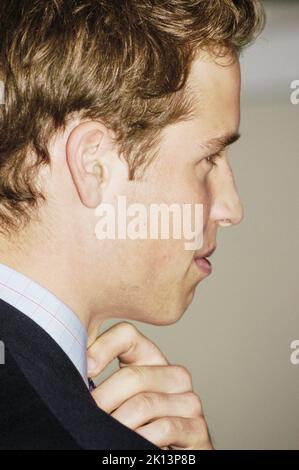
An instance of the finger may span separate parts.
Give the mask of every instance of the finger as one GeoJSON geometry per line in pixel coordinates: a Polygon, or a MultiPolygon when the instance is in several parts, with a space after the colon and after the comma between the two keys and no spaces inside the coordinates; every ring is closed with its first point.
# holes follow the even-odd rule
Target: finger
{"type": "Polygon", "coordinates": [[[118,358],[120,362],[120,367],[130,364],[133,365],[169,365],[166,358],[155,344],[139,332],[135,326],[127,322],[123,322],[113,326],[98,337],[96,341],[89,347],[87,352],[89,365],[87,374],[91,377],[96,377],[113,359],[118,358]]]}
{"type": "Polygon", "coordinates": [[[182,393],[192,391],[192,380],[190,374],[184,367],[178,366],[129,366],[119,370],[113,374],[95,389],[92,394],[99,407],[109,413],[115,411],[120,405],[133,396],[139,393],[146,392],[175,393],[182,393]]]}
{"type": "Polygon", "coordinates": [[[194,418],[200,416],[202,412],[202,407],[201,402],[198,396],[192,392],[178,394],[174,393],[170,394],[162,393],[151,393],[147,392],[145,393],[137,394],[125,402],[111,414],[113,417],[126,426],[134,430],[141,426],[150,422],[154,419],[170,416],[178,416],[188,418],[194,418]]]}
{"type": "Polygon", "coordinates": [[[205,421],[203,417],[196,418],[166,417],[156,420],[146,425],[136,429],[136,433],[137,433],[157,446],[161,448],[167,446],[173,448],[188,450],[211,450],[212,448],[208,435],[205,421]]]}

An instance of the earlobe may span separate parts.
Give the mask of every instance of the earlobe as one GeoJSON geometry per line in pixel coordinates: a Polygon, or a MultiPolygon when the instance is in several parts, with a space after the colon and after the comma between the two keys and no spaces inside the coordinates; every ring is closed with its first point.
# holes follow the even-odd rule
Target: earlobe
{"type": "Polygon", "coordinates": [[[107,168],[103,163],[102,158],[106,151],[105,144],[105,129],[101,123],[90,121],[89,122],[81,123],[73,129],[69,136],[66,146],[66,156],[69,170],[78,195],[82,203],[88,208],[95,208],[101,203],[102,197],[102,190],[107,181],[107,168]]]}

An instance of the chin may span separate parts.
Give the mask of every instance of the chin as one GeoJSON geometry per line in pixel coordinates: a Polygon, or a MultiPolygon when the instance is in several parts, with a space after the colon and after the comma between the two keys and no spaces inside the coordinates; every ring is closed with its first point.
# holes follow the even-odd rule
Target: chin
{"type": "Polygon", "coordinates": [[[194,294],[193,292],[191,298],[190,295],[183,301],[172,302],[168,305],[164,305],[162,309],[157,306],[153,315],[153,311],[144,317],[143,322],[150,324],[157,326],[168,326],[174,324],[180,320],[184,314],[193,299],[194,294]],[[159,312],[159,316],[157,316],[157,312],[159,312]]]}

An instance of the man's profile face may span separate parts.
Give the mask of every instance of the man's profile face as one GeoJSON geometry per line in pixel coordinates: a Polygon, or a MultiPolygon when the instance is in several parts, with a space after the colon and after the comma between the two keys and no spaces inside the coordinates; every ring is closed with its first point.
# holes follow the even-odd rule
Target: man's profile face
{"type": "MultiPolygon", "coordinates": [[[[237,60],[219,59],[217,64],[211,56],[205,55],[194,61],[188,81],[193,91],[195,99],[195,113],[193,119],[168,126],[164,131],[158,158],[148,167],[142,181],[128,181],[125,177],[118,184],[118,194],[126,197],[127,204],[140,203],[148,207],[151,203],[182,204],[203,204],[203,246],[196,252],[196,256],[202,256],[216,246],[216,231],[222,219],[231,219],[232,223],[239,223],[242,218],[242,206],[235,187],[232,171],[227,158],[227,148],[221,149],[215,139],[225,136],[232,140],[238,134],[240,115],[240,68],[237,60]],[[213,165],[209,158],[221,150],[213,165]]],[[[111,316],[128,318],[156,324],[169,324],[178,320],[192,300],[197,284],[207,277],[207,273],[195,262],[195,252],[184,249],[185,239],[171,239],[165,240],[158,239],[134,240],[97,240],[95,258],[95,275],[100,280],[98,284],[102,301],[105,296],[105,308],[110,311],[111,316]]],[[[106,202],[115,203],[116,195],[106,194],[106,202]]]]}

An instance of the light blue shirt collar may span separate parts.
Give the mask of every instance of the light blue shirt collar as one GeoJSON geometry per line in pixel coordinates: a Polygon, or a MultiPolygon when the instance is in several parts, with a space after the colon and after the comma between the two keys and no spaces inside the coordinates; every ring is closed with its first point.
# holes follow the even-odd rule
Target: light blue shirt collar
{"type": "Polygon", "coordinates": [[[78,370],[88,387],[86,350],[87,348],[87,333],[85,328],[80,320],[69,307],[68,307],[53,294],[26,276],[5,265],[0,263],[0,298],[11,305],[30,318],[46,331],[63,350],[78,370]]]}

